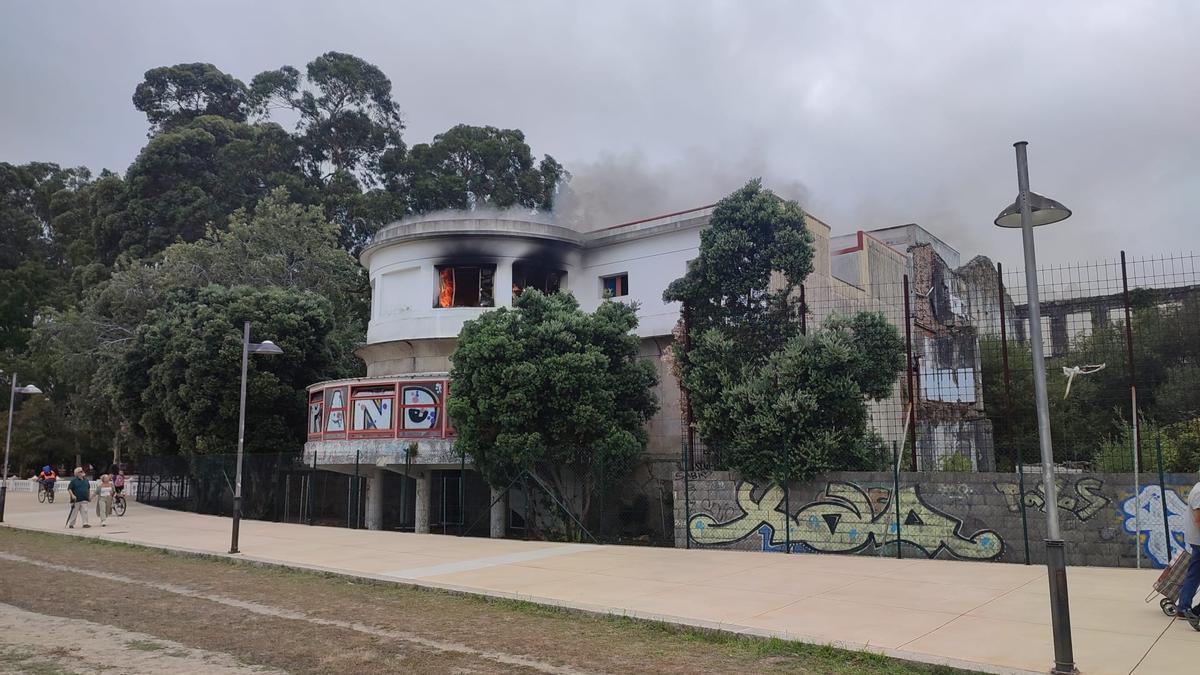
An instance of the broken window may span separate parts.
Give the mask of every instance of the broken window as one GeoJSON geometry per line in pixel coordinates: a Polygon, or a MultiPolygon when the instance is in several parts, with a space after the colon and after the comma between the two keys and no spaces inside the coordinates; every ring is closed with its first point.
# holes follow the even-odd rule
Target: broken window
{"type": "Polygon", "coordinates": [[[439,286],[435,307],[441,308],[458,307],[493,307],[495,265],[457,265],[437,266],[439,286]]]}
{"type": "Polygon", "coordinates": [[[629,295],[628,274],[619,274],[610,276],[602,277],[603,293],[603,297],[608,298],[625,296],[629,295]]]}
{"type": "Polygon", "coordinates": [[[514,298],[526,289],[531,288],[538,290],[545,294],[557,293],[560,289],[562,280],[565,275],[564,271],[541,267],[525,263],[513,263],[512,274],[513,279],[512,290],[514,298]]]}

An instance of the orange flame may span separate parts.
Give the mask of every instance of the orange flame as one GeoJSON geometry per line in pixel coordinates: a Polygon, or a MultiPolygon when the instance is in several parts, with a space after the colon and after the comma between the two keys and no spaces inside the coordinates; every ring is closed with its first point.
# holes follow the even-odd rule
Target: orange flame
{"type": "Polygon", "coordinates": [[[444,267],[439,272],[440,281],[439,298],[439,307],[444,308],[452,307],[454,292],[454,275],[453,268],[449,267],[444,267]]]}

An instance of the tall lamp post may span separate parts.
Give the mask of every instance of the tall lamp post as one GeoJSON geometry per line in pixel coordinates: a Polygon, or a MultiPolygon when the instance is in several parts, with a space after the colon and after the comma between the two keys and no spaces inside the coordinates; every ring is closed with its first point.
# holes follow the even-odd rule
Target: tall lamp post
{"type": "Polygon", "coordinates": [[[242,485],[244,442],[244,426],[245,420],[248,354],[277,355],[283,353],[282,349],[269,340],[258,343],[250,343],[251,321],[245,321],[244,329],[242,357],[237,458],[234,492],[234,505],[231,546],[229,553],[234,554],[240,553],[238,547],[240,519],[242,507],[242,485]]]}
{"type": "Polygon", "coordinates": [[[1071,211],[1060,203],[1029,191],[1026,141],[1015,142],[1019,193],[1016,201],[1001,212],[994,221],[998,227],[1021,228],[1022,235],[1028,308],[1029,330],[1033,361],[1035,397],[1045,498],[1049,506],[1046,510],[1047,530],[1046,544],[1055,663],[1051,672],[1058,675],[1078,674],[1075,666],[1071,634],[1064,544],[1059,525],[1046,379],[1033,231],[1033,227],[1055,223],[1070,217],[1071,211]]]}
{"type": "Polygon", "coordinates": [[[18,377],[16,371],[11,375],[10,402],[7,424],[7,430],[3,465],[3,469],[0,473],[0,523],[4,522],[4,515],[9,468],[9,459],[15,400],[17,394],[36,395],[43,393],[40,389],[32,384],[21,387],[17,386],[18,377]]]}

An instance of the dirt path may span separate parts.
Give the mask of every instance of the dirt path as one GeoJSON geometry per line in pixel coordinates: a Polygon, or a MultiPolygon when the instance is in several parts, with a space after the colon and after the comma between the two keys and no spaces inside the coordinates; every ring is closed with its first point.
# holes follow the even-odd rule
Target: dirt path
{"type": "MultiPolygon", "coordinates": [[[[50,620],[59,617],[85,621],[138,638],[99,638],[120,645],[170,644],[159,653],[186,649],[227,658],[219,663],[305,673],[384,672],[462,673],[732,673],[785,672],[812,673],[948,673],[953,671],[886,659],[880,656],[780,641],[763,641],[628,620],[586,616],[546,607],[388,585],[372,584],[302,572],[175,555],[135,547],[0,527],[0,616],[6,613],[5,604],[50,620]],[[32,588],[53,588],[54,594],[30,593],[32,588]]],[[[77,649],[69,636],[54,635],[54,647],[77,649]]],[[[153,669],[157,672],[197,672],[186,667],[153,669]]],[[[73,670],[37,670],[27,667],[22,671],[56,673],[73,670]]],[[[73,651],[62,654],[63,663],[70,661],[73,651]]]]}
{"type": "Polygon", "coordinates": [[[6,604],[0,604],[0,672],[7,673],[43,672],[90,673],[111,668],[128,675],[153,675],[164,672],[184,672],[199,675],[272,675],[280,671],[240,663],[227,654],[191,648],[179,643],[90,621],[51,616],[31,612],[6,604]]]}

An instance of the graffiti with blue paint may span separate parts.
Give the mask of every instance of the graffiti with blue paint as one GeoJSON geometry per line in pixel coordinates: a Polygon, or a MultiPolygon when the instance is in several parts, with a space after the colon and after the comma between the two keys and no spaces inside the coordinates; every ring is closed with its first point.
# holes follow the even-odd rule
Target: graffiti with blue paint
{"type": "Polygon", "coordinates": [[[749,481],[740,481],[737,491],[737,502],[742,514],[722,524],[703,512],[694,516],[687,529],[693,541],[702,545],[718,545],[736,543],[756,534],[760,537],[763,550],[806,552],[844,553],[900,545],[933,558],[943,552],[960,559],[992,560],[1002,556],[1005,542],[996,531],[985,528],[969,534],[964,532],[962,520],[932,507],[922,497],[916,486],[902,488],[898,497],[901,520],[898,537],[892,491],[885,488],[863,488],[853,483],[829,482],[821,498],[800,507],[794,516],[785,512],[783,487],[773,484],[760,490],[749,481]],[[753,498],[755,491],[762,491],[758,499],[753,498]]]}
{"type": "Polygon", "coordinates": [[[1161,567],[1168,565],[1168,559],[1173,560],[1184,551],[1185,519],[1191,515],[1184,499],[1172,489],[1167,489],[1165,504],[1169,534],[1164,530],[1163,521],[1164,499],[1158,485],[1148,485],[1141,488],[1136,500],[1133,495],[1120,502],[1119,511],[1124,531],[1136,535],[1148,558],[1161,567]]]}

